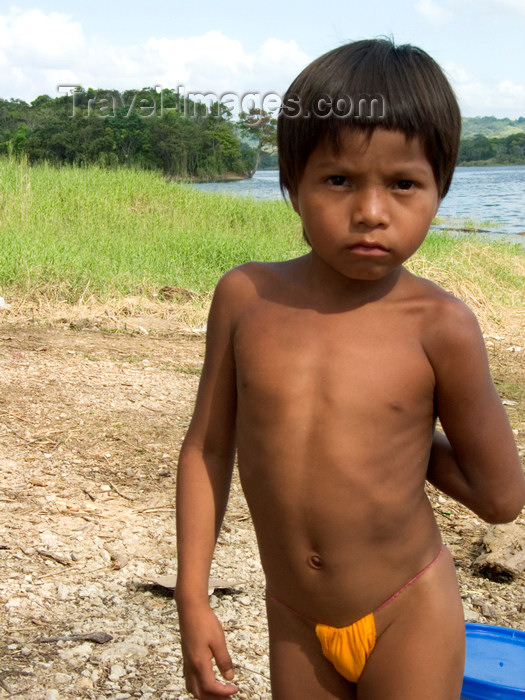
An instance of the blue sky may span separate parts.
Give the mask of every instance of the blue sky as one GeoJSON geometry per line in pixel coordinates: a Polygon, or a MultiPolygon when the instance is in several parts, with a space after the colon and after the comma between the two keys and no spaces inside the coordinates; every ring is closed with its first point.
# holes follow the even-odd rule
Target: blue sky
{"type": "Polygon", "coordinates": [[[72,0],[21,0],[0,10],[0,98],[19,98],[29,101],[41,94],[59,95],[57,86],[71,84],[95,88],[130,89],[158,86],[199,93],[282,94],[295,75],[313,58],[346,41],[379,36],[392,36],[397,43],[412,43],[428,51],[445,69],[455,89],[465,116],[525,117],[525,0],[333,0],[329,3],[309,1],[266,0],[262,3],[201,0],[174,1],[100,0],[79,3],[72,0]]]}

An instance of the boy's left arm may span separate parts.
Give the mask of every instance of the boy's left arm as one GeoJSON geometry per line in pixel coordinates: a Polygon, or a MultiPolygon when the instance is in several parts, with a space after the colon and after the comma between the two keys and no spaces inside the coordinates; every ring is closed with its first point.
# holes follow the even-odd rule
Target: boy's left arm
{"type": "Polygon", "coordinates": [[[437,413],[446,435],[435,432],[427,476],[428,480],[441,490],[464,504],[486,521],[494,523],[511,521],[518,516],[525,502],[525,480],[513,434],[504,408],[491,378],[485,344],[475,316],[463,303],[455,299],[446,299],[436,316],[437,320],[426,335],[424,344],[436,376],[436,399],[437,413]]]}

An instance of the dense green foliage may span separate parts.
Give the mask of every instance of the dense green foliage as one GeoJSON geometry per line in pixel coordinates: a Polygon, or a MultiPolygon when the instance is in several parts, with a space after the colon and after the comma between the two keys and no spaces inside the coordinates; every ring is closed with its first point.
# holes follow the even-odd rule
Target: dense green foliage
{"type": "Polygon", "coordinates": [[[138,92],[129,91],[122,94],[115,91],[81,91],[55,98],[40,96],[30,104],[17,100],[0,100],[0,154],[27,157],[30,163],[45,161],[54,164],[98,164],[104,166],[130,165],[147,169],[158,169],[169,175],[182,179],[187,178],[210,179],[229,173],[244,175],[253,171],[259,153],[257,147],[249,147],[241,137],[241,125],[232,121],[231,114],[222,105],[193,102],[171,90],[162,90],[159,94],[149,88],[138,92]]]}
{"type": "Polygon", "coordinates": [[[511,134],[502,138],[489,138],[483,135],[478,135],[464,139],[461,142],[458,157],[458,164],[463,165],[518,164],[522,165],[525,164],[525,131],[511,134]]]}
{"type": "Polygon", "coordinates": [[[464,117],[462,120],[462,138],[465,139],[478,135],[501,138],[508,136],[514,133],[525,132],[525,117],[521,117],[516,120],[512,120],[508,118],[496,118],[489,115],[484,117],[464,117]]]}
{"type": "Polygon", "coordinates": [[[462,137],[458,159],[458,165],[525,165],[525,116],[515,120],[504,118],[500,119],[493,117],[477,117],[473,118],[462,118],[462,137]]]}
{"type": "MultiPolygon", "coordinates": [[[[277,168],[275,145],[276,124],[269,114],[256,109],[241,114],[236,122],[224,105],[195,102],[173,90],[164,89],[159,92],[147,88],[139,91],[81,90],[54,98],[42,95],[29,104],[16,99],[0,100],[0,155],[26,156],[31,163],[119,166],[123,165],[158,170],[177,179],[219,179],[227,175],[250,177],[257,168],[277,168]]],[[[481,117],[463,119],[463,137],[458,162],[462,164],[525,164],[525,117],[516,120],[481,117]]]]}
{"type": "MultiPolygon", "coordinates": [[[[59,168],[46,164],[31,166],[23,160],[0,158],[0,294],[8,299],[18,296],[54,299],[73,302],[91,295],[103,300],[119,295],[152,293],[169,284],[208,293],[226,270],[249,260],[281,260],[300,255],[307,251],[299,220],[291,206],[281,201],[261,201],[200,192],[194,187],[169,181],[158,173],[135,169],[67,166],[59,168]]],[[[431,233],[410,263],[411,268],[455,292],[460,285],[467,285],[470,295],[474,289],[496,301],[522,306],[525,302],[523,283],[525,255],[522,247],[431,233]]]]}

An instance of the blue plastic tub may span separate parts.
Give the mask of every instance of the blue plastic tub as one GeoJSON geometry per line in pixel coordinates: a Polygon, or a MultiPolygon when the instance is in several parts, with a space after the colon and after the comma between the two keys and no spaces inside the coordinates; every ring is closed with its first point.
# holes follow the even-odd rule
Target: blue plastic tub
{"type": "Polygon", "coordinates": [[[518,699],[525,700],[525,632],[495,626],[466,623],[466,664],[461,697],[467,700],[505,700],[518,699]]]}

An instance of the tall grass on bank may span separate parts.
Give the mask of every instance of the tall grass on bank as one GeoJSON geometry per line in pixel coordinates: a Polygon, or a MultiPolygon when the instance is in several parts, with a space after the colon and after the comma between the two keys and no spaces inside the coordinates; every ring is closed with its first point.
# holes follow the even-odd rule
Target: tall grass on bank
{"type": "MultiPolygon", "coordinates": [[[[281,201],[259,202],[244,198],[202,193],[191,187],[167,181],[156,173],[127,169],[108,170],[96,168],[33,166],[5,159],[0,161],[0,293],[4,296],[22,294],[75,302],[90,295],[103,300],[120,295],[149,294],[166,285],[173,285],[199,292],[210,291],[225,270],[248,260],[279,260],[303,254],[307,249],[302,239],[300,222],[290,206],[281,201]]],[[[413,271],[429,278],[475,305],[525,307],[525,251],[519,246],[491,242],[479,238],[450,236],[440,233],[431,233],[420,250],[408,264],[413,271]]]]}
{"type": "Polygon", "coordinates": [[[26,292],[57,294],[71,302],[88,293],[102,296],[143,292],[170,284],[202,292],[212,288],[221,274],[233,266],[252,259],[283,259],[304,252],[299,223],[293,211],[281,201],[265,203],[225,196],[204,194],[191,187],[167,181],[157,174],[130,169],[107,170],[95,167],[85,168],[68,167],[59,169],[43,165],[33,167],[4,160],[0,162],[0,284],[3,290],[17,288],[26,292]]]}

